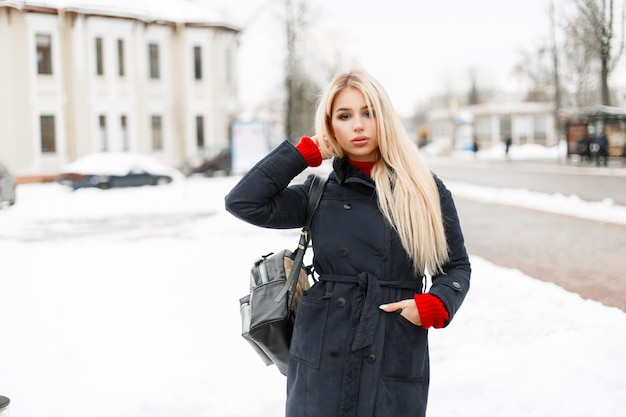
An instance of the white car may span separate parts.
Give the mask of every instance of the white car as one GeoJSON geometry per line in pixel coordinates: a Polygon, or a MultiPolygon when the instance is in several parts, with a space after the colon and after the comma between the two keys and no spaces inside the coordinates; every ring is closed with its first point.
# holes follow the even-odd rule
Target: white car
{"type": "Polygon", "coordinates": [[[119,187],[128,187],[148,185],[159,185],[169,183],[182,175],[179,171],[162,163],[150,156],[135,153],[119,152],[103,152],[85,155],[62,167],[58,181],[75,189],[93,187],[104,189],[119,187]]]}

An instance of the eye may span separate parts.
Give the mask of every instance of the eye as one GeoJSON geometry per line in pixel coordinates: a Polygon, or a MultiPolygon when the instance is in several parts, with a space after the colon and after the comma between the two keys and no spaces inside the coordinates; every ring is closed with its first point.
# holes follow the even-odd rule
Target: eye
{"type": "Polygon", "coordinates": [[[342,113],[338,115],[338,119],[341,120],[348,120],[350,118],[350,114],[346,113],[342,113]]]}

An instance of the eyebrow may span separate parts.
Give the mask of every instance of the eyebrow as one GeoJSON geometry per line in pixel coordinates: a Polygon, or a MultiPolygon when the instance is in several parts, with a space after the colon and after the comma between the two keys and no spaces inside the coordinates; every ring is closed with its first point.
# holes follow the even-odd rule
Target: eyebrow
{"type": "MultiPolygon", "coordinates": [[[[352,109],[350,108],[338,108],[335,112],[335,113],[340,112],[348,111],[352,111],[352,109]]],[[[362,109],[359,110],[367,110],[370,108],[366,105],[360,108],[362,109]]]]}

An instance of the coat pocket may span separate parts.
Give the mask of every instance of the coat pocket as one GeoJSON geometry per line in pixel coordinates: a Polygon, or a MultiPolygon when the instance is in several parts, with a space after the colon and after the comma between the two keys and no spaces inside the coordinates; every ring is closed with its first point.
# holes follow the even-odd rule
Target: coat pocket
{"type": "Polygon", "coordinates": [[[422,327],[416,326],[411,323],[403,317],[398,312],[391,316],[387,322],[387,330],[383,366],[383,378],[387,380],[395,380],[418,381],[424,380],[428,378],[429,367],[427,330],[422,327]]]}
{"type": "Polygon", "coordinates": [[[290,356],[311,367],[318,369],[320,365],[327,316],[329,303],[329,299],[319,299],[308,296],[304,296],[301,300],[299,305],[290,347],[290,356]]]}

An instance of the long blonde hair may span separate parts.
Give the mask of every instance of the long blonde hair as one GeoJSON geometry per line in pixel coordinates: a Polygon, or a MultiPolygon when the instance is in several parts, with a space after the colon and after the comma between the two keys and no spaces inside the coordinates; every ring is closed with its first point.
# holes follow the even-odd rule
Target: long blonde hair
{"type": "Polygon", "coordinates": [[[441,273],[443,265],[449,258],[448,249],[443,222],[439,193],[432,174],[424,162],[415,145],[411,142],[396,113],[386,92],[376,80],[362,69],[349,72],[336,75],[321,96],[316,112],[315,129],[318,138],[327,138],[339,157],[345,156],[332,132],[331,121],[332,105],[337,94],[347,88],[355,88],[363,94],[370,110],[376,117],[379,149],[378,161],[372,169],[371,175],[375,183],[379,208],[389,222],[398,233],[404,248],[413,262],[415,273],[422,274],[427,271],[432,274],[441,273]]]}

